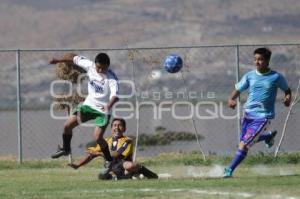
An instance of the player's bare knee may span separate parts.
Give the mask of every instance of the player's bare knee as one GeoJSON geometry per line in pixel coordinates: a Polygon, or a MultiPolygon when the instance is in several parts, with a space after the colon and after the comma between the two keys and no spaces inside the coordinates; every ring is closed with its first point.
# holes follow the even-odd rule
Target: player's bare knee
{"type": "Polygon", "coordinates": [[[239,145],[239,149],[243,151],[248,151],[248,149],[247,145],[246,145],[242,142],[240,142],[239,145]]]}
{"type": "Polygon", "coordinates": [[[71,133],[72,129],[76,127],[78,124],[76,117],[70,117],[64,124],[64,132],[67,133],[71,133]]]}
{"type": "Polygon", "coordinates": [[[135,163],[137,162],[125,161],[123,164],[124,169],[130,172],[134,172],[138,171],[139,167],[139,164],[135,163]]]}
{"type": "Polygon", "coordinates": [[[131,162],[127,161],[125,161],[124,163],[123,161],[123,166],[125,170],[129,170],[131,167],[131,162]]]}
{"type": "Polygon", "coordinates": [[[69,134],[70,134],[73,128],[73,125],[71,123],[67,122],[64,124],[64,133],[69,134]]]}

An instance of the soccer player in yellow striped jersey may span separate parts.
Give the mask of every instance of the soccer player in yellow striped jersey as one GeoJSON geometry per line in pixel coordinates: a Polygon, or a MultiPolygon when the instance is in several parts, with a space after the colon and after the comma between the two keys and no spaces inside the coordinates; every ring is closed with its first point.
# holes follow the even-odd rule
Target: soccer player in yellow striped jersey
{"type": "MultiPolygon", "coordinates": [[[[114,118],[111,126],[112,130],[111,132],[111,136],[105,139],[107,141],[110,151],[110,153],[114,161],[118,161],[122,160],[124,161],[129,160],[127,161],[132,161],[132,154],[133,150],[132,139],[128,137],[123,134],[125,130],[125,123],[124,119],[114,118]]],[[[88,148],[88,153],[93,154],[103,153],[102,152],[100,146],[97,144],[96,146],[88,148]]]]}
{"type": "Polygon", "coordinates": [[[74,112],[67,120],[64,125],[64,131],[62,136],[63,140],[63,148],[59,147],[57,151],[50,157],[54,158],[58,158],[62,156],[65,156],[71,153],[71,141],[73,133],[73,129],[83,122],[93,119],[95,124],[94,136],[96,141],[99,145],[107,161],[112,161],[112,157],[110,155],[107,143],[103,137],[105,130],[109,123],[111,110],[113,106],[119,99],[117,95],[118,93],[118,79],[114,73],[109,69],[110,63],[110,59],[108,55],[104,53],[100,53],[95,57],[95,61],[92,61],[82,56],[74,54],[70,58],[64,59],[58,59],[54,58],[48,63],[53,64],[62,63],[75,64],[84,69],[87,73],[89,79],[88,88],[88,95],[85,100],[84,103],[75,108],[74,112]]]}
{"type": "MultiPolygon", "coordinates": [[[[112,155],[113,160],[109,166],[110,167],[105,169],[98,175],[99,179],[107,180],[112,178],[117,179],[131,178],[134,174],[142,174],[148,178],[158,178],[157,174],[156,174],[145,167],[137,163],[132,161],[132,156],[133,150],[132,139],[124,135],[126,128],[126,123],[124,119],[120,118],[114,118],[111,124],[111,137],[106,138],[110,151],[111,157],[112,155]]],[[[79,163],[75,164],[69,164],[70,167],[77,169],[82,166],[86,164],[96,157],[103,156],[100,146],[98,144],[93,147],[89,147],[87,151],[88,155],[82,159],[79,163]]]]}

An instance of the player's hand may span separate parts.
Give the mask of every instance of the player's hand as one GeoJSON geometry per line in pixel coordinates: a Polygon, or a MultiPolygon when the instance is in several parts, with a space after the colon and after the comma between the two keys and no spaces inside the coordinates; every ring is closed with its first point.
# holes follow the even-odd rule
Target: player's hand
{"type": "Polygon", "coordinates": [[[108,113],[109,110],[107,106],[102,106],[101,109],[102,112],[107,113],[108,113]]]}
{"type": "Polygon", "coordinates": [[[289,107],[291,102],[291,98],[288,96],[286,96],[283,101],[284,105],[287,107],[289,107]]]}
{"type": "Polygon", "coordinates": [[[55,64],[59,63],[59,60],[54,58],[52,58],[49,62],[49,64],[55,64]]]}
{"type": "Polygon", "coordinates": [[[231,109],[235,109],[236,105],[237,104],[235,100],[229,99],[228,102],[228,107],[233,108],[231,109]]]}
{"type": "Polygon", "coordinates": [[[111,154],[112,157],[117,157],[119,155],[117,151],[112,151],[111,154]]]}

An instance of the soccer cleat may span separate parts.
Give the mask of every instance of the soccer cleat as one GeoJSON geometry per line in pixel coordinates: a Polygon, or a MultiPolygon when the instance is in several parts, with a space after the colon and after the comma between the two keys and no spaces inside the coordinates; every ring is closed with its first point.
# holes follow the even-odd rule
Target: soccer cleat
{"type": "Polygon", "coordinates": [[[61,157],[62,156],[66,156],[70,154],[72,152],[68,151],[67,151],[59,146],[58,147],[57,151],[53,154],[52,153],[51,158],[55,159],[61,157]]]}
{"type": "Polygon", "coordinates": [[[117,181],[118,180],[119,180],[117,175],[113,174],[111,174],[112,178],[111,180],[117,181]]]}
{"type": "Polygon", "coordinates": [[[271,148],[274,144],[274,139],[277,133],[276,129],[275,131],[270,132],[270,137],[264,141],[266,142],[265,143],[268,148],[271,148]]]}
{"type": "Polygon", "coordinates": [[[223,179],[224,178],[231,178],[232,176],[232,169],[227,167],[224,169],[223,179]]]}

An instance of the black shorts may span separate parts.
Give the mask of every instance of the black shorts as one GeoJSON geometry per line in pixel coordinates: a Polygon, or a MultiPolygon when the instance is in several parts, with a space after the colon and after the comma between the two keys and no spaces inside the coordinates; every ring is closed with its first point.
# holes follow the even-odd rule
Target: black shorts
{"type": "Polygon", "coordinates": [[[116,174],[117,179],[130,179],[132,176],[132,174],[129,174],[125,175],[125,170],[123,166],[123,161],[118,161],[120,162],[116,162],[112,163],[112,164],[110,169],[106,169],[102,170],[103,171],[99,173],[98,178],[104,180],[109,180],[113,178],[112,174],[110,173],[113,172],[115,176],[116,174]]]}
{"type": "Polygon", "coordinates": [[[124,177],[125,175],[125,170],[123,166],[123,161],[121,161],[119,162],[113,163],[113,164],[110,170],[111,171],[118,177],[124,177]]]}

